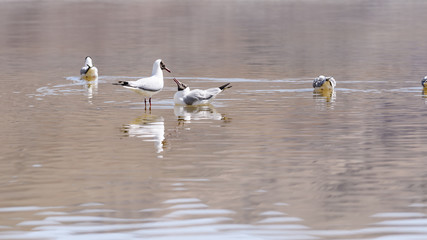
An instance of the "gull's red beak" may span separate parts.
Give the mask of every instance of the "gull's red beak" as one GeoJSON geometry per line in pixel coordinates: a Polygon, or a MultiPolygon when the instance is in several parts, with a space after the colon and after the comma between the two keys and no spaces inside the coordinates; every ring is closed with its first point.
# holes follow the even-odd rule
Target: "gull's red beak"
{"type": "Polygon", "coordinates": [[[165,66],[164,65],[164,70],[165,70],[170,73],[172,72],[165,66]]]}

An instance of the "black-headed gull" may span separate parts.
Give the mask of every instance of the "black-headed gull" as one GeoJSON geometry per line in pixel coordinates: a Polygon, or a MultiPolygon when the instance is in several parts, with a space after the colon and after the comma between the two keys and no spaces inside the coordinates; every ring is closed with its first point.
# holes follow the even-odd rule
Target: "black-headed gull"
{"type": "Polygon", "coordinates": [[[90,81],[96,80],[98,77],[98,69],[93,65],[92,58],[89,56],[88,55],[85,59],[85,64],[81,69],[80,71],[81,79],[84,79],[90,81]]]}
{"type": "Polygon", "coordinates": [[[421,82],[421,83],[424,88],[427,88],[427,76],[425,76],[421,82]]]}
{"type": "Polygon", "coordinates": [[[322,75],[321,75],[313,80],[313,87],[315,91],[333,91],[336,85],[336,82],[334,78],[332,77],[326,77],[322,75]]]}
{"type": "Polygon", "coordinates": [[[208,104],[220,93],[225,89],[233,87],[229,86],[230,82],[219,87],[214,88],[210,88],[206,90],[202,90],[198,89],[192,90],[185,84],[174,78],[175,83],[177,84],[178,90],[174,96],[174,100],[175,104],[180,105],[201,105],[208,104]]]}
{"type": "Polygon", "coordinates": [[[162,70],[166,70],[170,73],[171,72],[164,64],[161,59],[157,59],[153,65],[152,74],[150,77],[142,78],[138,80],[134,81],[120,81],[117,83],[112,83],[115,85],[120,85],[124,87],[132,90],[144,96],[144,102],[146,107],[146,98],[149,98],[150,109],[151,107],[151,97],[162,90],[164,85],[163,74],[162,70]]]}

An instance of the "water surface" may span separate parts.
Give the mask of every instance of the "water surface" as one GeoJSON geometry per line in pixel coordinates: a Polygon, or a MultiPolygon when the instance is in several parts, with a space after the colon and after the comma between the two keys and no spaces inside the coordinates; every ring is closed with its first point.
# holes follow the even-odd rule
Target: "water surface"
{"type": "Polygon", "coordinates": [[[44,1],[0,1],[0,64],[3,87],[0,93],[0,142],[0,239],[382,239],[427,239],[427,161],[426,98],[419,82],[427,72],[425,17],[427,1],[167,1],[68,1],[62,2],[44,1]],[[111,83],[121,80],[133,80],[149,75],[153,61],[160,57],[174,74],[165,74],[165,89],[153,97],[153,109],[145,109],[141,96],[111,83]],[[173,106],[173,95],[176,90],[173,76],[194,88],[209,88],[231,82],[232,88],[224,92],[210,106],[194,107],[173,106]],[[321,74],[333,75],[337,81],[336,91],[330,97],[314,94],[311,87],[312,78],[321,74]],[[91,55],[100,73],[99,81],[88,83],[80,80],[78,74],[87,55],[91,55]]]}

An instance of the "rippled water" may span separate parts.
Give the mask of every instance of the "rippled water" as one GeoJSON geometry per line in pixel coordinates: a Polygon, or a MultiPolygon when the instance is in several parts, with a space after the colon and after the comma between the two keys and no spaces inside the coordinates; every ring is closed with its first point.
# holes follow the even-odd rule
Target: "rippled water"
{"type": "Polygon", "coordinates": [[[427,1],[272,1],[195,1],[0,1],[0,65],[3,87],[0,91],[0,142],[0,239],[354,239],[427,239],[427,157],[426,99],[420,81],[427,72],[425,16],[427,1]],[[166,74],[164,90],[153,97],[153,109],[145,111],[142,96],[112,84],[120,80],[133,80],[149,75],[153,61],[161,57],[174,74],[166,74]],[[225,91],[209,106],[192,107],[174,106],[173,97],[176,87],[173,76],[195,88],[209,88],[231,82],[232,88],[225,91]],[[334,94],[323,96],[312,92],[312,79],[320,74],[333,75],[338,84],[334,94]],[[91,55],[101,74],[97,82],[83,82],[78,75],[87,55],[91,55]]]}

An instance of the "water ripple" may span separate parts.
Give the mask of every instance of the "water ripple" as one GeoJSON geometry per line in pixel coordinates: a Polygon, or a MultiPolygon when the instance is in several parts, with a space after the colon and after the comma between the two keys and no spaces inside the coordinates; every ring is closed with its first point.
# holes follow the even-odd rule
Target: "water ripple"
{"type": "MultiPolygon", "coordinates": [[[[414,212],[393,212],[372,214],[374,218],[406,218],[406,219],[382,221],[372,224],[381,227],[371,227],[349,230],[317,230],[305,225],[294,223],[305,221],[301,218],[289,216],[284,217],[285,213],[271,209],[262,212],[258,215],[267,217],[252,224],[248,223],[244,224],[234,223],[233,217],[237,212],[226,209],[211,209],[198,198],[177,198],[163,201],[163,204],[173,204],[165,209],[146,209],[138,212],[147,213],[168,210],[176,210],[159,218],[123,218],[99,216],[71,215],[66,216],[59,212],[50,212],[44,210],[63,207],[39,207],[29,206],[1,208],[2,212],[26,212],[38,211],[33,216],[47,216],[42,219],[36,220],[27,219],[16,224],[17,227],[32,227],[31,231],[10,230],[9,226],[1,226],[0,239],[38,239],[42,238],[65,239],[111,239],[124,237],[128,239],[140,239],[140,238],[157,240],[166,239],[233,239],[237,238],[252,239],[318,239],[319,237],[347,239],[362,235],[383,235],[374,239],[402,239],[402,235],[407,239],[425,239],[427,232],[427,219],[425,214],[414,212]]],[[[108,213],[117,212],[110,209],[89,209],[95,207],[103,207],[104,204],[89,203],[78,206],[86,208],[79,213],[108,213]]]]}

